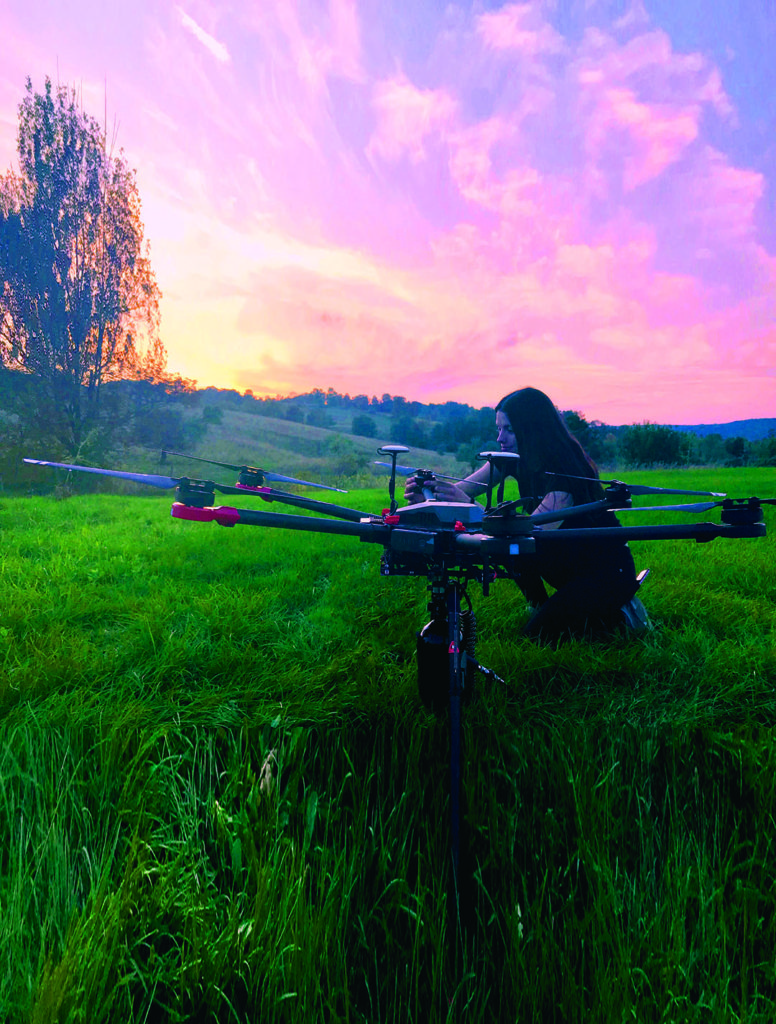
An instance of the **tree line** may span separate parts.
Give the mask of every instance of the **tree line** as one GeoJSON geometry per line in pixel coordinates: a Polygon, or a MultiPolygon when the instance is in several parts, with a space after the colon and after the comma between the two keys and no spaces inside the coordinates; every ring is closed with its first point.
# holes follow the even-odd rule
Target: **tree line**
{"type": "MultiPolygon", "coordinates": [[[[475,408],[467,404],[451,401],[439,404],[426,404],[386,393],[378,396],[340,394],[334,389],[314,389],[309,393],[289,396],[257,397],[249,390],[242,394],[235,390],[210,387],[196,393],[206,416],[212,420],[230,409],[358,435],[456,455],[466,462],[494,442],[494,409],[490,407],[475,408]]],[[[619,426],[609,425],[597,420],[588,421],[582,412],[564,409],[561,413],[570,430],[595,461],[604,465],[637,467],[707,465],[720,466],[776,466],[776,432],[771,430],[768,436],[760,440],[749,440],[741,436],[723,438],[719,432],[701,436],[692,432],[650,422],[619,426]]]]}

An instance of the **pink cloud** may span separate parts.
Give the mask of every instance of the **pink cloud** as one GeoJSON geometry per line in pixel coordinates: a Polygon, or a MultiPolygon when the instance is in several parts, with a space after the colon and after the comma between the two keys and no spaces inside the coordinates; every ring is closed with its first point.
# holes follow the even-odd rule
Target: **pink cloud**
{"type": "Polygon", "coordinates": [[[706,145],[697,163],[691,184],[695,199],[688,210],[688,219],[697,224],[700,230],[700,241],[717,247],[721,244],[753,239],[755,235],[755,210],[764,193],[764,179],[761,173],[733,166],[723,154],[706,145]]]}
{"type": "Polygon", "coordinates": [[[631,90],[610,88],[601,91],[586,132],[586,145],[590,157],[597,167],[607,162],[616,164],[618,155],[622,154],[624,188],[629,191],[660,175],[667,167],[678,159],[698,135],[698,109],[688,108],[673,110],[662,105],[651,105],[637,101],[631,90]]]}
{"type": "Polygon", "coordinates": [[[624,189],[630,191],[663,174],[668,167],[682,159],[699,136],[701,124],[707,109],[724,118],[732,118],[732,107],[723,89],[719,72],[699,54],[679,54],[673,51],[670,40],[663,31],[643,32],[622,44],[599,30],[588,30],[569,69],[580,90],[578,111],[583,117],[581,128],[590,165],[586,174],[592,188],[599,193],[609,191],[611,176],[620,173],[624,189]]]}
{"type": "Polygon", "coordinates": [[[362,63],[361,32],[355,0],[329,0],[328,6],[304,11],[295,3],[288,0],[270,0],[265,5],[246,5],[234,10],[234,16],[241,26],[242,33],[262,41],[272,82],[272,90],[278,96],[296,81],[314,96],[326,97],[329,78],[341,78],[356,82],[363,82],[367,78],[362,63]]]}
{"type": "Polygon", "coordinates": [[[192,34],[215,59],[221,63],[228,63],[230,59],[228,48],[209,33],[178,5],[175,6],[176,10],[183,26],[192,34]]]}
{"type": "Polygon", "coordinates": [[[391,79],[380,82],[375,88],[373,102],[377,117],[377,126],[367,146],[367,153],[371,156],[377,155],[386,160],[396,161],[406,154],[414,164],[426,158],[425,142],[429,137],[442,135],[455,121],[457,113],[457,102],[445,89],[421,89],[415,86],[402,74],[391,79]]]}
{"type": "Polygon", "coordinates": [[[485,45],[491,49],[514,51],[530,58],[545,54],[555,54],[565,52],[566,46],[564,39],[544,18],[545,3],[533,2],[508,4],[500,10],[481,15],[477,21],[477,31],[485,45]]]}
{"type": "Polygon", "coordinates": [[[451,176],[462,196],[468,200],[488,210],[500,213],[506,217],[530,215],[536,212],[534,196],[535,190],[541,179],[539,172],[533,166],[513,167],[501,179],[496,176],[493,169],[492,150],[500,143],[513,139],[517,133],[515,127],[498,116],[470,127],[460,129],[449,136],[451,152],[449,166],[451,176]]]}

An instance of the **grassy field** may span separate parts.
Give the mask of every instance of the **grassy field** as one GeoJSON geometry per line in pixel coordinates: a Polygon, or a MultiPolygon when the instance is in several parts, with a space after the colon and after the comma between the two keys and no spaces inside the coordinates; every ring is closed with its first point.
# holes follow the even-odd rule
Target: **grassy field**
{"type": "MultiPolygon", "coordinates": [[[[90,495],[59,501],[46,497],[1,500],[0,636],[0,1018],[15,1021],[233,1020],[238,1021],[772,1021],[776,1016],[776,863],[774,811],[776,754],[776,561],[773,509],[767,508],[768,538],[700,544],[683,541],[633,544],[637,565],[653,569],[642,594],[656,628],[639,639],[539,647],[519,637],[527,611],[516,587],[500,581],[487,599],[473,589],[480,636],[478,655],[507,682],[482,685],[464,720],[466,916],[458,920],[450,894],[446,726],[425,712],[417,699],[413,634],[425,622],[425,580],[381,579],[377,549],[349,539],[187,523],[169,518],[169,498],[90,495]]],[[[775,470],[639,473],[638,481],[770,496],[776,494],[775,470]]],[[[383,488],[336,498],[373,512],[387,504],[383,488]]]]}

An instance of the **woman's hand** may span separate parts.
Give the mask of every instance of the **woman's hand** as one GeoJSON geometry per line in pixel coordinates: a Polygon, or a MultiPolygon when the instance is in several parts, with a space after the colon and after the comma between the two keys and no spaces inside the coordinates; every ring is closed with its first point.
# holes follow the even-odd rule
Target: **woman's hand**
{"type": "Polygon", "coordinates": [[[433,500],[462,503],[471,503],[472,499],[459,485],[452,482],[438,479],[420,481],[415,477],[409,477],[406,484],[404,494],[405,500],[412,504],[427,500],[423,493],[423,489],[431,493],[433,500]]]}
{"type": "Polygon", "coordinates": [[[433,480],[432,484],[435,500],[448,502],[467,503],[471,503],[472,499],[459,485],[450,481],[440,480],[433,480]]]}
{"type": "MultiPolygon", "coordinates": [[[[426,500],[422,492],[420,483],[416,477],[411,476],[406,480],[404,495],[405,500],[410,504],[422,502],[426,500]]],[[[429,483],[426,481],[426,485],[429,483]]]]}

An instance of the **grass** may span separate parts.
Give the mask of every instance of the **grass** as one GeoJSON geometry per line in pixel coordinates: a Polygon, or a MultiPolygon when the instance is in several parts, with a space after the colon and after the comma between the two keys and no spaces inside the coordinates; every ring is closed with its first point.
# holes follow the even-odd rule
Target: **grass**
{"type": "MultiPolygon", "coordinates": [[[[480,635],[479,656],[507,685],[484,684],[465,716],[463,917],[455,912],[448,853],[446,725],[425,713],[416,696],[414,633],[425,620],[425,580],[380,579],[377,551],[346,538],[200,526],[169,518],[169,499],[88,495],[59,503],[49,498],[3,499],[0,616],[0,976],[0,1018],[12,1021],[214,1020],[309,1021],[771,1021],[776,1013],[774,807],[776,678],[773,514],[764,540],[633,544],[637,564],[654,570],[642,593],[656,628],[642,639],[539,647],[518,636],[527,611],[515,587],[496,582],[487,600],[473,591],[480,635]]],[[[774,470],[639,474],[645,482],[773,495],[774,470]]],[[[343,500],[374,511],[385,503],[383,491],[363,491],[343,500]]]]}

